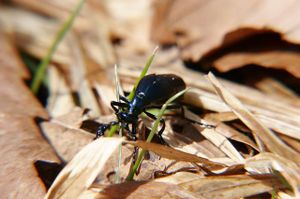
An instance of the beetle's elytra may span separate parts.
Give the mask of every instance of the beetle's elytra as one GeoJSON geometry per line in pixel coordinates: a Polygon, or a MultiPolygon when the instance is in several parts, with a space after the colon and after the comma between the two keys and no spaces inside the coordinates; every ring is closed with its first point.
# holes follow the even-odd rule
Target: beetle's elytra
{"type": "Polygon", "coordinates": [[[160,106],[158,105],[163,105],[168,99],[177,93],[185,89],[187,87],[186,86],[183,80],[179,77],[175,75],[171,74],[164,74],[160,75],[152,74],[144,77],[137,86],[136,93],[132,101],[133,102],[141,102],[142,106],[141,107],[145,108],[148,106],[154,105],[160,106]],[[141,95],[143,98],[139,101],[141,95]]]}

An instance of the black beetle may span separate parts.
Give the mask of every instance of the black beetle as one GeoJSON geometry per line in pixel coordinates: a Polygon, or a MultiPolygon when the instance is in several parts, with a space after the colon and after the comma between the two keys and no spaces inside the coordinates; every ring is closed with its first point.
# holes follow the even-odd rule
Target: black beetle
{"type": "MultiPolygon", "coordinates": [[[[112,101],[111,105],[114,110],[117,117],[119,121],[114,121],[108,124],[104,124],[100,126],[97,132],[96,137],[97,138],[104,135],[104,132],[113,125],[121,123],[121,127],[127,129],[132,140],[136,140],[136,132],[138,117],[143,111],[150,118],[155,120],[156,116],[146,111],[150,108],[160,107],[172,96],[186,88],[185,82],[179,77],[173,74],[162,74],[158,75],[154,74],[150,74],[142,78],[137,86],[135,94],[132,100],[130,101],[126,98],[120,95],[120,100],[123,102],[112,101]],[[133,125],[132,126],[132,131],[129,130],[129,124],[133,125]]],[[[162,126],[158,133],[161,142],[164,142],[161,136],[165,128],[165,123],[164,119],[161,119],[160,122],[162,126]]]]}

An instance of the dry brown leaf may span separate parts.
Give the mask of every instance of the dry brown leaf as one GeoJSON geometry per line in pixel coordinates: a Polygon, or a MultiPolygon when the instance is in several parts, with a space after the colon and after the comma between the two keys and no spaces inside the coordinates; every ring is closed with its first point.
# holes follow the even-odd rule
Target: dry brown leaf
{"type": "Polygon", "coordinates": [[[281,184],[279,180],[269,175],[258,176],[258,175],[249,176],[243,175],[222,176],[208,177],[203,177],[195,174],[184,172],[180,172],[173,175],[162,178],[159,178],[152,181],[138,182],[127,182],[120,184],[106,186],[94,185],[92,189],[85,193],[85,196],[91,195],[96,198],[126,198],[131,199],[138,198],[142,198],[146,199],[151,198],[227,198],[237,198],[249,196],[271,191],[275,189],[285,188],[285,186],[281,184]]]}
{"type": "Polygon", "coordinates": [[[90,112],[86,109],[83,109],[79,107],[75,107],[69,112],[63,115],[56,117],[52,118],[51,122],[57,123],[63,126],[70,128],[79,129],[81,126],[83,122],[83,120],[88,119],[90,118],[89,113],[90,112]]]}
{"type": "Polygon", "coordinates": [[[178,172],[173,175],[161,178],[156,179],[151,181],[129,182],[114,185],[104,186],[96,184],[87,192],[81,196],[91,195],[96,198],[108,198],[106,197],[113,198],[145,198],[143,199],[152,198],[189,198],[194,199],[199,197],[194,196],[193,193],[186,191],[178,186],[177,185],[181,183],[197,179],[199,179],[199,174],[197,174],[186,172],[178,172]]]}
{"type": "Polygon", "coordinates": [[[195,180],[198,180],[204,177],[199,175],[199,174],[187,172],[179,172],[172,175],[160,178],[155,179],[154,181],[158,182],[162,182],[175,184],[177,185],[188,182],[195,180]]]}
{"type": "Polygon", "coordinates": [[[220,169],[225,167],[226,166],[219,163],[213,162],[205,158],[204,158],[191,154],[162,145],[158,144],[151,143],[139,141],[135,142],[132,142],[128,141],[127,143],[140,147],[146,150],[149,150],[165,158],[166,158],[178,161],[184,161],[189,162],[200,163],[206,166],[216,169],[220,169]]]}
{"type": "MultiPolygon", "coordinates": [[[[37,57],[42,58],[45,56],[61,24],[55,21],[22,9],[13,7],[1,7],[0,20],[0,24],[4,30],[14,35],[17,41],[17,45],[29,53],[37,57]]],[[[116,63],[115,58],[107,29],[107,23],[102,17],[87,15],[84,17],[78,16],[75,21],[74,28],[78,34],[82,46],[87,57],[90,61],[90,65],[96,65],[95,69],[100,70],[112,64],[116,63]]],[[[73,58],[70,53],[70,49],[64,38],[55,52],[52,60],[62,64],[70,64],[73,58]]],[[[62,20],[64,21],[69,14],[66,10],[72,9],[68,1],[61,2],[68,8],[58,12],[63,12],[62,20]]],[[[35,1],[24,1],[34,6],[35,3],[45,6],[45,2],[35,1]]],[[[55,11],[46,6],[46,9],[51,12],[52,16],[55,12],[55,11]]],[[[83,12],[88,12],[88,9],[83,12]]],[[[50,4],[53,2],[46,2],[50,4]]]]}
{"type": "Polygon", "coordinates": [[[207,159],[218,157],[218,158],[226,156],[223,151],[208,140],[203,136],[201,132],[202,132],[203,128],[197,128],[197,125],[194,125],[190,122],[188,120],[196,121],[205,124],[216,124],[214,123],[210,123],[206,121],[190,111],[184,107],[184,115],[185,116],[171,119],[169,123],[167,119],[167,121],[165,130],[163,134],[163,137],[170,146],[176,149],[192,154],[202,157],[209,158],[207,159]],[[171,127],[174,126],[179,126],[183,130],[178,132],[171,127]],[[183,119],[186,118],[187,120],[183,119]]]}
{"type": "Polygon", "coordinates": [[[63,76],[55,66],[49,64],[48,69],[48,77],[49,93],[49,97],[47,101],[47,109],[49,113],[52,117],[55,117],[69,113],[75,106],[75,103],[72,95],[71,90],[67,85],[65,80],[63,76]]]}
{"type": "Polygon", "coordinates": [[[282,41],[279,35],[266,34],[259,36],[250,38],[238,43],[228,49],[220,55],[217,55],[217,58],[212,58],[212,62],[217,69],[222,72],[226,72],[243,66],[253,64],[261,66],[268,68],[281,69],[285,70],[296,77],[300,78],[300,73],[298,69],[298,63],[300,59],[299,49],[300,49],[298,45],[295,45],[282,41]]]}
{"type": "Polygon", "coordinates": [[[218,113],[209,113],[205,114],[205,119],[209,121],[212,120],[210,121],[215,121],[216,123],[219,122],[226,122],[238,119],[236,115],[232,112],[222,112],[218,113]]]}
{"type": "Polygon", "coordinates": [[[298,10],[300,5],[298,1],[288,0],[289,1],[273,0],[260,0],[244,2],[234,0],[224,1],[213,0],[209,1],[189,0],[188,2],[178,1],[157,2],[158,9],[160,13],[156,16],[161,18],[155,20],[156,24],[153,24],[153,37],[160,42],[168,42],[176,43],[180,47],[183,58],[197,61],[207,53],[217,48],[227,46],[247,37],[272,30],[281,33],[282,37],[287,40],[292,42],[299,43],[300,41],[299,27],[300,23],[298,10]]]}
{"type": "MultiPolygon", "coordinates": [[[[206,172],[205,170],[201,170],[201,167],[198,166],[194,163],[174,160],[162,157],[150,151],[148,151],[146,156],[141,165],[138,174],[133,178],[137,181],[143,181],[152,180],[161,177],[174,174],[175,173],[185,171],[190,172],[194,172],[200,175],[204,175],[206,172]]],[[[129,169],[127,169],[126,177],[127,177],[129,169]]]]}
{"type": "Polygon", "coordinates": [[[237,163],[240,164],[244,162],[244,158],[242,156],[237,150],[226,137],[219,133],[213,129],[204,129],[201,133],[201,134],[213,143],[219,148],[230,158],[237,163]]]}
{"type": "Polygon", "coordinates": [[[9,59],[5,56],[8,55],[17,55],[18,53],[17,49],[16,48],[13,44],[13,38],[6,34],[7,35],[2,35],[5,34],[1,31],[0,41],[1,45],[0,52],[0,60],[1,66],[2,68],[8,70],[6,71],[11,71],[12,74],[13,72],[15,76],[18,76],[22,78],[29,78],[29,73],[26,68],[22,61],[18,58],[15,59],[11,58],[9,59]]]}
{"type": "Polygon", "coordinates": [[[265,78],[255,84],[256,87],[266,93],[271,96],[274,96],[279,99],[279,98],[286,101],[290,104],[292,105],[296,105],[298,108],[300,105],[300,97],[292,90],[277,80],[273,78],[265,78]]]}
{"type": "Polygon", "coordinates": [[[204,137],[201,133],[202,129],[197,129],[194,125],[190,124],[188,124],[183,127],[184,128],[182,132],[177,133],[165,132],[163,136],[167,138],[166,140],[173,148],[189,153],[199,156],[204,157],[209,159],[218,157],[219,158],[224,157],[226,156],[223,151],[216,146],[204,137]]]}
{"type": "MultiPolygon", "coordinates": [[[[28,7],[26,8],[32,9],[45,15],[54,16],[60,18],[67,18],[69,14],[76,5],[76,1],[69,1],[49,0],[38,1],[34,0],[13,0],[14,3],[19,5],[23,7],[28,7]]],[[[87,12],[84,8],[81,14],[87,14],[87,12]]]]}
{"type": "Polygon", "coordinates": [[[93,92],[91,85],[91,84],[86,77],[88,73],[87,65],[86,64],[83,53],[82,54],[82,49],[80,48],[79,41],[75,36],[73,33],[69,32],[70,36],[68,42],[68,43],[70,47],[70,52],[72,56],[74,58],[71,62],[69,68],[70,66],[70,76],[73,89],[78,93],[78,96],[82,107],[91,109],[93,115],[95,116],[99,116],[101,112],[96,97],[93,92]]]}
{"type": "Polygon", "coordinates": [[[106,115],[112,113],[111,102],[112,100],[113,102],[116,98],[116,96],[114,92],[115,89],[110,86],[105,85],[101,85],[97,83],[94,83],[94,87],[96,91],[99,98],[99,101],[101,101],[100,108],[101,108],[101,112],[106,115]]]}
{"type": "Polygon", "coordinates": [[[120,47],[126,51],[128,51],[124,53],[144,53],[155,46],[150,40],[150,34],[151,22],[153,14],[152,2],[148,0],[139,0],[138,2],[130,0],[112,1],[107,0],[99,3],[99,1],[94,1],[94,3],[97,2],[100,7],[101,5],[112,20],[111,27],[111,33],[118,38],[122,38],[122,44],[120,47]]]}
{"type": "MultiPolygon", "coordinates": [[[[124,1],[86,1],[80,15],[76,20],[74,25],[80,36],[84,47],[88,53],[90,58],[100,64],[102,68],[109,66],[117,62],[111,40],[109,39],[121,40],[123,44],[119,46],[125,53],[134,54],[134,53],[147,52],[153,45],[150,40],[150,34],[151,22],[153,11],[151,1],[147,0],[140,0],[139,3],[130,0],[124,1]]],[[[15,3],[23,7],[33,8],[38,12],[63,20],[65,20],[70,12],[75,6],[75,2],[63,1],[49,1],[47,0],[42,2],[37,0],[23,1],[25,0],[14,0],[15,3]]]]}
{"type": "MultiPolygon", "coordinates": [[[[225,7],[223,6],[224,2],[220,1],[210,1],[210,2],[190,0],[187,4],[180,1],[169,1],[157,2],[157,14],[154,20],[153,28],[154,38],[163,43],[177,43],[180,47],[182,57],[187,60],[197,61],[210,55],[214,56],[214,49],[231,46],[237,47],[233,50],[227,48],[221,57],[217,54],[218,58],[213,58],[214,66],[220,71],[224,72],[250,64],[255,64],[267,67],[285,69],[296,77],[300,77],[298,67],[299,58],[299,46],[286,43],[278,36],[276,41],[270,41],[268,33],[264,39],[253,39],[247,43],[243,43],[239,42],[250,36],[254,36],[273,31],[280,33],[284,39],[298,44],[300,41],[299,27],[300,21],[294,20],[298,14],[297,9],[300,6],[298,2],[288,1],[288,2],[264,0],[265,1],[252,1],[245,4],[235,0],[227,1],[225,7]],[[239,12],[232,11],[239,10],[239,12]]],[[[206,60],[202,60],[206,63],[206,60]]]]}
{"type": "Polygon", "coordinates": [[[300,197],[300,171],[299,167],[295,162],[295,161],[287,159],[285,156],[279,156],[275,154],[267,153],[262,153],[246,160],[245,167],[249,172],[254,173],[269,173],[274,170],[280,173],[285,179],[293,189],[295,195],[295,199],[300,197]]]}
{"type": "Polygon", "coordinates": [[[248,145],[257,150],[258,150],[257,146],[256,145],[249,137],[244,134],[240,132],[236,129],[222,122],[225,122],[235,120],[239,118],[232,112],[222,112],[220,113],[210,113],[205,115],[205,119],[208,121],[214,121],[213,123],[217,124],[215,130],[226,137],[231,139],[248,145]]]}
{"type": "Polygon", "coordinates": [[[258,52],[239,52],[229,53],[219,59],[215,63],[215,67],[222,72],[225,72],[234,69],[238,68],[245,65],[254,64],[270,68],[284,69],[293,75],[299,78],[300,76],[299,68],[298,64],[300,61],[300,53],[296,51],[292,52],[286,51],[284,49],[278,50],[258,52]]]}
{"type": "MultiPolygon", "coordinates": [[[[226,165],[233,165],[237,163],[233,160],[227,158],[223,151],[207,139],[201,134],[202,128],[196,128],[195,125],[189,123],[189,122],[185,121],[183,126],[183,130],[180,132],[174,132],[170,126],[170,123],[167,121],[165,130],[163,134],[164,139],[168,144],[170,146],[175,149],[191,154],[198,156],[203,157],[211,161],[226,165]]],[[[182,118],[178,119],[182,121],[182,118]]]]}
{"type": "MultiPolygon", "coordinates": [[[[216,128],[204,128],[203,130],[203,126],[196,124],[194,125],[203,136],[221,150],[229,157],[234,161],[238,163],[243,163],[244,159],[241,155],[231,143],[227,138],[227,137],[217,131],[216,132],[216,128]]],[[[214,120],[210,123],[206,121],[190,111],[186,109],[185,109],[184,113],[184,117],[193,121],[196,121],[204,125],[211,125],[216,126],[218,125],[214,120]]]]}
{"type": "Polygon", "coordinates": [[[35,120],[36,117],[47,118],[47,114],[33,95],[25,84],[23,78],[26,74],[22,64],[20,59],[15,52],[14,45],[11,41],[0,32],[0,61],[1,65],[0,70],[0,81],[1,85],[0,94],[0,108],[1,112],[0,117],[0,127],[1,135],[0,144],[1,148],[0,153],[1,157],[0,164],[1,169],[0,176],[1,180],[0,185],[1,198],[31,198],[35,197],[42,198],[45,193],[44,186],[39,178],[33,164],[37,160],[46,160],[55,162],[59,162],[59,160],[50,146],[45,140],[41,134],[35,120]]]}
{"type": "Polygon", "coordinates": [[[50,122],[43,122],[41,125],[42,130],[46,137],[51,143],[51,144],[55,149],[56,153],[59,155],[61,159],[67,162],[71,160],[78,151],[87,144],[91,142],[95,136],[89,133],[79,129],[70,129],[64,126],[50,122]]]}
{"type": "Polygon", "coordinates": [[[53,119],[49,122],[47,121],[41,123],[41,128],[44,134],[50,142],[55,149],[57,154],[59,155],[61,159],[67,162],[71,160],[78,151],[83,147],[89,143],[94,139],[95,135],[92,134],[80,129],[79,128],[83,120],[83,109],[77,108],[71,112],[65,115],[53,119]]]}
{"type": "MultiPolygon", "coordinates": [[[[45,56],[50,45],[53,41],[55,34],[58,31],[59,25],[56,21],[46,19],[38,15],[31,12],[20,9],[13,8],[7,7],[1,7],[0,18],[1,29],[2,29],[14,36],[17,46],[30,54],[41,58],[45,56]]],[[[70,62],[71,60],[68,47],[66,45],[65,41],[62,41],[53,56],[53,61],[65,64],[70,62]]]]}
{"type": "Polygon", "coordinates": [[[272,176],[263,176],[255,175],[251,176],[243,175],[231,175],[227,176],[208,177],[200,179],[194,180],[189,181],[191,182],[186,182],[179,184],[179,186],[201,198],[216,198],[214,199],[222,198],[226,199],[227,198],[240,198],[259,194],[261,193],[270,192],[275,189],[284,188],[286,187],[280,183],[280,181],[272,176]]]}
{"type": "Polygon", "coordinates": [[[227,125],[223,123],[219,123],[216,129],[215,130],[219,133],[225,136],[226,137],[239,142],[244,143],[248,145],[257,150],[259,150],[258,149],[255,143],[247,136],[241,133],[228,125],[227,125]]]}
{"type": "Polygon", "coordinates": [[[76,155],[69,164],[67,164],[63,170],[59,174],[47,193],[46,198],[76,198],[82,193],[89,188],[104,167],[107,161],[118,148],[121,144],[124,138],[99,138],[86,146],[78,153],[76,155]]]}
{"type": "Polygon", "coordinates": [[[300,164],[299,154],[292,149],[279,139],[275,134],[260,123],[242,104],[242,103],[223,87],[212,73],[209,73],[208,76],[209,79],[214,86],[218,94],[225,103],[230,106],[232,110],[243,122],[246,125],[255,133],[255,135],[259,137],[268,148],[269,150],[290,160],[292,160],[300,164]]]}
{"type": "Polygon", "coordinates": [[[290,193],[286,193],[286,192],[281,191],[277,193],[277,196],[281,199],[294,199],[294,198],[293,195],[292,197],[290,193]]]}
{"type": "Polygon", "coordinates": [[[300,141],[292,138],[288,136],[282,135],[281,138],[283,140],[290,146],[299,153],[300,153],[300,141]]]}
{"type": "Polygon", "coordinates": [[[96,185],[91,189],[80,197],[83,199],[90,195],[95,198],[108,199],[106,198],[115,199],[123,198],[132,199],[150,199],[154,198],[175,199],[200,199],[192,193],[185,190],[176,185],[169,183],[150,181],[149,182],[145,181],[133,181],[129,182],[102,187],[104,186],[98,186],[96,185]]]}

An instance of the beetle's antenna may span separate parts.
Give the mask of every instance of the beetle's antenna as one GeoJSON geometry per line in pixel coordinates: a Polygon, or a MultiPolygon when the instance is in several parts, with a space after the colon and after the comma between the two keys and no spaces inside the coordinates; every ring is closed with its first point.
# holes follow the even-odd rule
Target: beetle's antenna
{"type": "Polygon", "coordinates": [[[198,121],[187,118],[185,118],[186,120],[190,122],[198,125],[204,128],[213,129],[211,128],[215,128],[218,126],[211,124],[206,123],[204,120],[202,120],[198,121]]]}
{"type": "Polygon", "coordinates": [[[192,123],[196,124],[204,128],[213,129],[211,128],[216,128],[216,125],[214,124],[210,124],[208,123],[204,120],[195,115],[187,109],[184,107],[183,106],[181,110],[183,118],[188,121],[192,123]]]}

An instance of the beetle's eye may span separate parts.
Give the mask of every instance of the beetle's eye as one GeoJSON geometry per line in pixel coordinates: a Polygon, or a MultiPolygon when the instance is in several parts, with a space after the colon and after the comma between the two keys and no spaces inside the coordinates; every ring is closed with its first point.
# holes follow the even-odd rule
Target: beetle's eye
{"type": "Polygon", "coordinates": [[[138,98],[143,99],[145,97],[145,93],[141,92],[140,91],[137,95],[138,98]]]}

